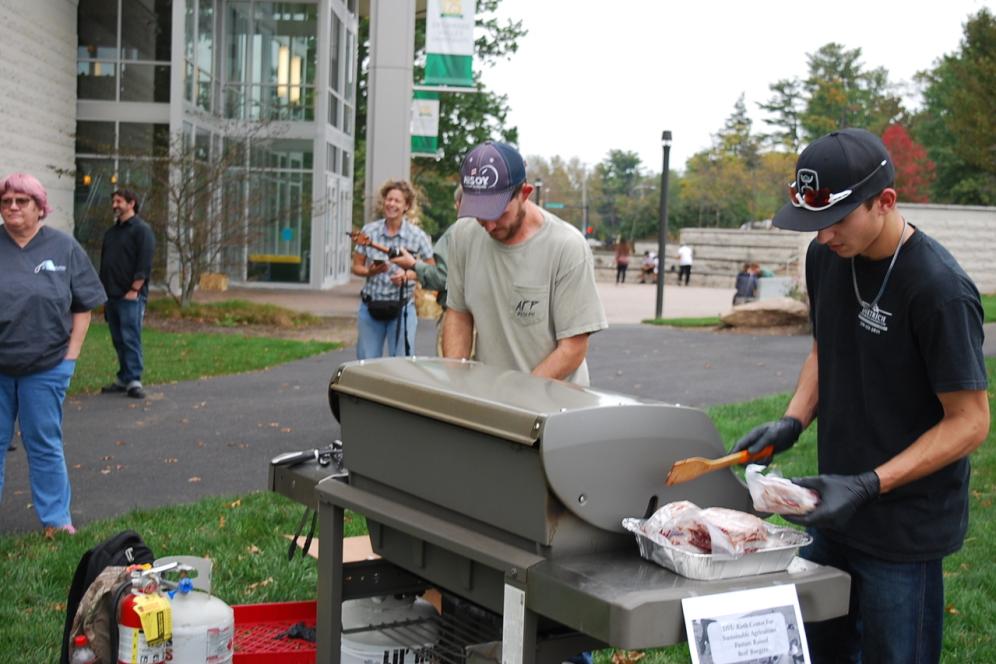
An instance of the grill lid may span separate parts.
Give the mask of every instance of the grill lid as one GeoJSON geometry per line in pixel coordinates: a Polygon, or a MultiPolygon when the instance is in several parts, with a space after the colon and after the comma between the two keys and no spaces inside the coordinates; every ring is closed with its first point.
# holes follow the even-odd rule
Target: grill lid
{"type": "Polygon", "coordinates": [[[542,435],[544,423],[551,414],[640,401],[626,396],[602,393],[569,383],[545,380],[517,371],[499,369],[476,362],[438,358],[380,358],[346,363],[339,368],[330,384],[330,403],[335,414],[339,395],[354,396],[533,447],[542,435]]]}

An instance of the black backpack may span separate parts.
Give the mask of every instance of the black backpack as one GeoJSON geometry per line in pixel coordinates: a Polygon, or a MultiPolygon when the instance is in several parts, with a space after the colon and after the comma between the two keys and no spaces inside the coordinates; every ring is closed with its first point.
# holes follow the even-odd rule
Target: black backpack
{"type": "Polygon", "coordinates": [[[69,640],[73,622],[81,600],[88,587],[107,566],[128,566],[134,564],[154,563],[155,557],[153,553],[138,534],[130,529],[120,532],[92,548],[82,556],[75,572],[67,600],[67,614],[65,623],[60,664],[69,664],[70,646],[69,640]]]}

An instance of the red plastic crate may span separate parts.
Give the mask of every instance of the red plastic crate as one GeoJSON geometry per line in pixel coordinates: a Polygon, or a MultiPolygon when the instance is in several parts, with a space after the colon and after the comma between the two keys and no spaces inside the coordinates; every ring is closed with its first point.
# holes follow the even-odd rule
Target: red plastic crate
{"type": "Polygon", "coordinates": [[[316,657],[316,644],[299,639],[275,639],[277,635],[286,631],[296,623],[303,622],[311,629],[316,626],[316,601],[270,603],[233,606],[235,626],[234,664],[314,664],[316,657]]]}

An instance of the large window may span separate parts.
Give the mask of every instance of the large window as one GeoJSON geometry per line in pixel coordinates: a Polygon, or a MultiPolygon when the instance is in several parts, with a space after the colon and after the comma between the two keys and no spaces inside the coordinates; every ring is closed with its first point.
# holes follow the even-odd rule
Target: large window
{"type": "Polygon", "coordinates": [[[226,29],[228,83],[224,92],[226,117],[245,119],[314,120],[315,100],[315,74],[317,59],[317,5],[300,3],[258,2],[229,2],[226,29]]]}
{"type": "MultiPolygon", "coordinates": [[[[110,195],[117,187],[125,187],[135,190],[141,197],[155,195],[155,183],[164,181],[168,176],[168,164],[162,159],[169,151],[169,126],[165,124],[118,122],[78,121],[76,129],[76,175],[74,217],[74,234],[95,260],[99,260],[100,240],[110,220],[110,195]]],[[[154,210],[164,209],[160,201],[143,201],[143,209],[154,210]]],[[[154,228],[159,228],[159,219],[149,219],[154,228]]]]}
{"type": "Polygon", "coordinates": [[[211,112],[214,108],[214,102],[216,81],[215,68],[215,0],[188,0],[186,5],[185,24],[184,67],[184,95],[186,100],[206,111],[211,112]]]}
{"type": "Polygon", "coordinates": [[[307,283],[310,277],[313,161],[312,142],[306,140],[275,139],[256,142],[252,145],[250,157],[253,191],[248,193],[249,223],[252,229],[247,259],[246,275],[249,281],[262,281],[307,283]]]}
{"type": "Polygon", "coordinates": [[[356,41],[355,35],[333,9],[331,16],[328,109],[327,123],[349,135],[353,135],[353,123],[355,99],[355,73],[354,69],[356,41]]]}
{"type": "Polygon", "coordinates": [[[77,96],[81,99],[114,101],[169,102],[172,0],[80,0],[78,7],[78,85],[77,96]]]}

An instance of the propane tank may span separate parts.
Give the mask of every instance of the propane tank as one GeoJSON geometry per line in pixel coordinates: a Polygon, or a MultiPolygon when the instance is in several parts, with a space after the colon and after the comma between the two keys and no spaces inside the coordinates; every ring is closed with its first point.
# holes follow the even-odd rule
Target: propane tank
{"type": "Polygon", "coordinates": [[[344,631],[372,625],[375,629],[351,632],[343,635],[341,642],[341,664],[381,664],[386,661],[395,664],[420,664],[431,660],[433,649],[439,640],[436,609],[426,600],[409,595],[377,597],[345,601],[342,605],[342,622],[344,631]],[[378,625],[389,625],[393,623],[407,624],[408,628],[404,630],[386,628],[382,630],[376,629],[378,625]],[[402,631],[411,635],[410,639],[398,640],[402,631]]]}
{"type": "Polygon", "coordinates": [[[159,592],[159,574],[165,569],[159,568],[133,571],[131,577],[132,588],[120,604],[117,618],[118,636],[117,664],[160,664],[167,661],[167,647],[170,636],[170,607],[168,599],[159,592]]]}
{"type": "Polygon", "coordinates": [[[210,594],[210,583],[212,564],[210,560],[187,556],[175,556],[157,560],[157,564],[164,561],[177,562],[180,578],[169,594],[172,611],[172,630],[173,636],[171,653],[172,661],[182,664],[231,664],[234,651],[234,611],[226,603],[210,594]]]}

